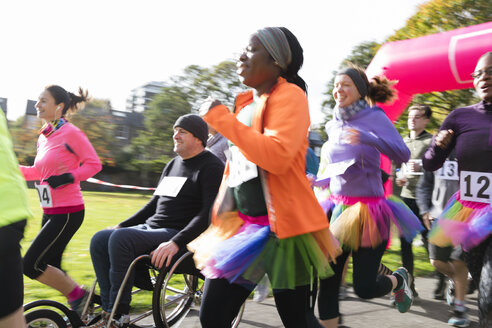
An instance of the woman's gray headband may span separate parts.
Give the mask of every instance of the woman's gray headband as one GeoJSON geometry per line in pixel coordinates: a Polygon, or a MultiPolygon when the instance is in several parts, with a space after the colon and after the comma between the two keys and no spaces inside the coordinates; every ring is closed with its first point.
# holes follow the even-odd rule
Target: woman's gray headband
{"type": "Polygon", "coordinates": [[[368,91],[368,87],[367,85],[360,75],[355,69],[351,68],[347,68],[337,73],[337,75],[341,75],[343,74],[347,75],[351,78],[360,94],[362,99],[366,97],[368,91]]]}

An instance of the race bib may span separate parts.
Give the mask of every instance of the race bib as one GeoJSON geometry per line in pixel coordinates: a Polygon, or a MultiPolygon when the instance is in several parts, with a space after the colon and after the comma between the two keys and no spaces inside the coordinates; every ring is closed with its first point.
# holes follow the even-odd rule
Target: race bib
{"type": "Polygon", "coordinates": [[[45,208],[49,208],[53,207],[51,191],[49,185],[38,185],[36,182],[34,185],[37,191],[40,202],[42,207],[45,208]]]}
{"type": "Polygon", "coordinates": [[[187,179],[186,177],[165,176],[161,181],[155,191],[154,194],[155,195],[161,196],[176,197],[182,188],[187,179]]]}
{"type": "Polygon", "coordinates": [[[443,165],[440,169],[436,171],[436,177],[443,180],[459,180],[458,169],[458,163],[455,161],[445,161],[443,165]]]}
{"type": "Polygon", "coordinates": [[[229,148],[229,152],[225,154],[227,155],[229,162],[229,171],[228,186],[232,188],[236,187],[243,183],[255,178],[258,177],[258,170],[256,164],[253,163],[246,159],[244,155],[240,152],[239,147],[233,146],[229,148]]]}
{"type": "Polygon", "coordinates": [[[347,160],[334,163],[327,163],[324,169],[323,174],[318,178],[320,179],[331,178],[340,175],[344,174],[347,169],[355,163],[355,159],[351,159],[347,160]]]}
{"type": "Polygon", "coordinates": [[[460,178],[460,195],[462,200],[484,203],[491,203],[492,189],[492,173],[479,172],[465,171],[461,171],[460,178]]]}

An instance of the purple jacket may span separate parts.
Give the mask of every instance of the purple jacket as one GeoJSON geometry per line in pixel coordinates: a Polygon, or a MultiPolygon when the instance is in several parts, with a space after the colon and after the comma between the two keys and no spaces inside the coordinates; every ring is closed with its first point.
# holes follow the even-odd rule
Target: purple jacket
{"type": "MultiPolygon", "coordinates": [[[[380,157],[381,153],[385,155],[398,164],[408,161],[410,152],[397,131],[382,109],[374,105],[359,112],[346,121],[335,118],[327,124],[326,128],[329,138],[322,151],[322,159],[325,163],[336,163],[353,159],[355,162],[342,173],[331,178],[330,187],[332,194],[355,197],[384,197],[384,191],[381,178],[380,165],[380,157]],[[360,144],[352,145],[341,142],[340,132],[348,127],[360,131],[360,144]]],[[[326,169],[329,175],[329,165],[326,169]]],[[[321,168],[318,177],[322,175],[321,168]]]]}
{"type": "Polygon", "coordinates": [[[450,113],[441,125],[440,130],[447,129],[453,130],[454,134],[451,142],[446,149],[442,149],[436,146],[434,140],[429,148],[425,153],[423,159],[423,166],[425,170],[434,171],[440,168],[452,150],[455,149],[459,173],[463,170],[467,171],[484,172],[492,172],[492,104],[482,102],[466,107],[456,109],[450,113]]]}

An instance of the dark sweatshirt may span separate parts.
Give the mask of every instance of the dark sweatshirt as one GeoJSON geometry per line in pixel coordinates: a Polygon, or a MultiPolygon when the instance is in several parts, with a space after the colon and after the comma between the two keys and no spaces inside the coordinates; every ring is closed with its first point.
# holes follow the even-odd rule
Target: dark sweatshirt
{"type": "Polygon", "coordinates": [[[446,149],[442,149],[436,146],[434,139],[429,148],[425,153],[423,157],[423,168],[429,171],[434,171],[440,168],[453,149],[455,149],[459,172],[463,171],[486,172],[492,172],[492,104],[483,102],[466,107],[456,109],[450,113],[441,126],[439,130],[453,130],[454,134],[451,142],[446,149]]]}
{"type": "Polygon", "coordinates": [[[127,227],[145,223],[152,228],[172,228],[181,231],[171,239],[181,248],[201,234],[209,226],[209,214],[220,185],[224,168],[222,161],[210,152],[206,150],[192,158],[184,160],[178,156],[171,160],[164,169],[159,182],[165,177],[186,177],[187,179],[176,197],[162,196],[155,195],[145,206],[129,218],[121,223],[120,227],[127,227]]]}

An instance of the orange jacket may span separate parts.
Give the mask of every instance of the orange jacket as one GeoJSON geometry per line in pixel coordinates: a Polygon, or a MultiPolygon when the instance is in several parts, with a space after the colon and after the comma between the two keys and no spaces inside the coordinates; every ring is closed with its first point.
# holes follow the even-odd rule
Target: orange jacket
{"type": "MultiPolygon", "coordinates": [[[[271,229],[281,239],[303,234],[328,228],[328,221],[316,199],[305,174],[306,165],[305,159],[308,142],[308,130],[310,123],[308,104],[304,91],[294,84],[288,82],[283,78],[279,78],[277,83],[272,89],[270,93],[262,95],[253,118],[252,126],[248,127],[237,120],[236,116],[239,111],[253,101],[253,92],[249,91],[238,95],[235,106],[235,114],[231,113],[225,105],[214,106],[204,117],[205,121],[238,147],[245,157],[258,166],[264,189],[271,229]]],[[[215,222],[217,215],[225,211],[234,209],[227,207],[227,180],[229,173],[229,164],[225,169],[223,180],[212,211],[212,222],[215,222]]]]}

